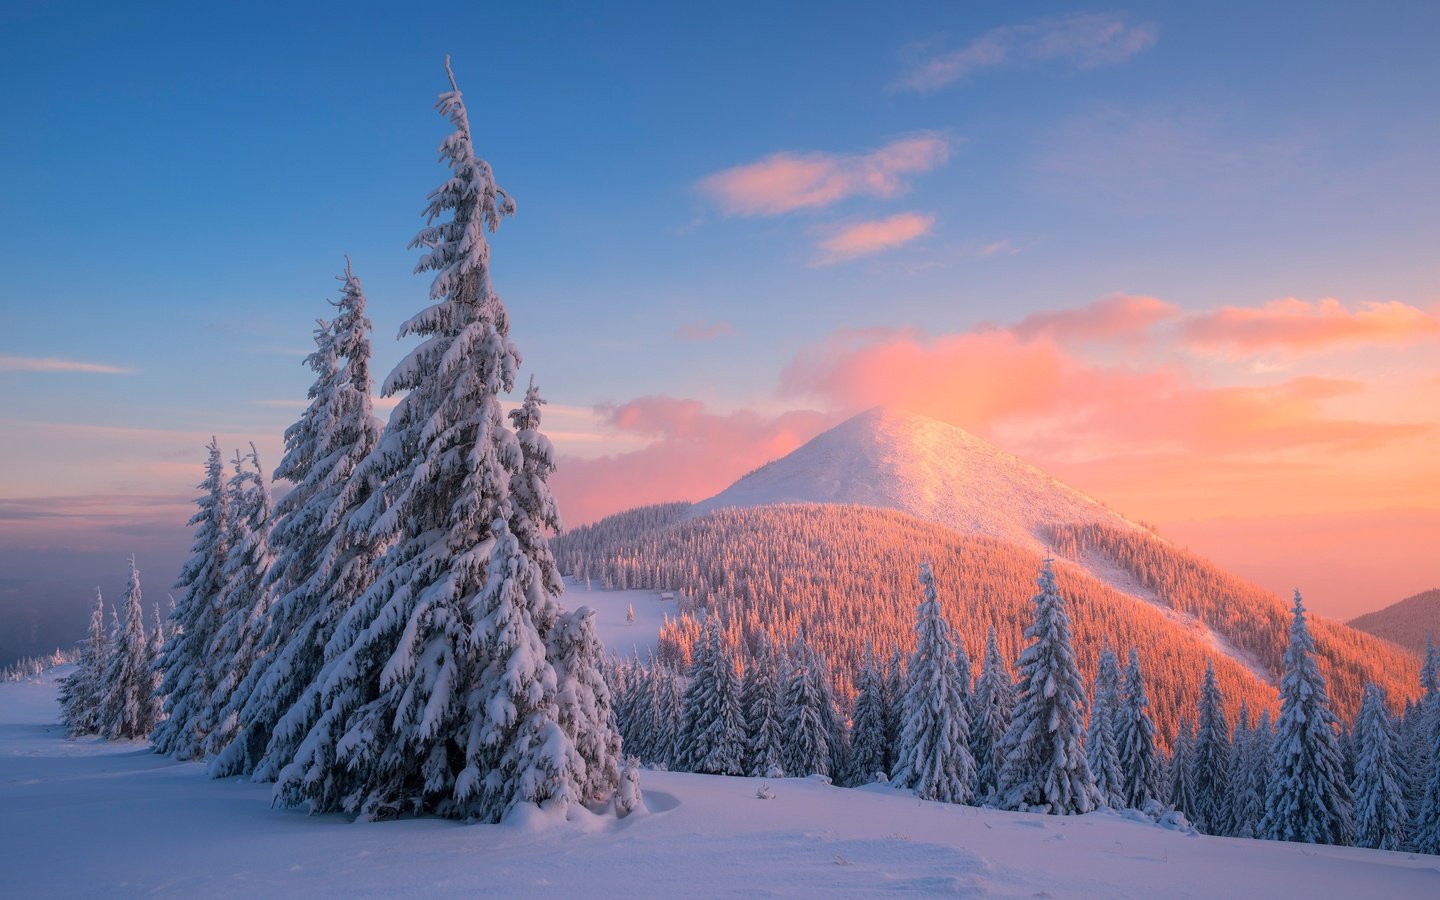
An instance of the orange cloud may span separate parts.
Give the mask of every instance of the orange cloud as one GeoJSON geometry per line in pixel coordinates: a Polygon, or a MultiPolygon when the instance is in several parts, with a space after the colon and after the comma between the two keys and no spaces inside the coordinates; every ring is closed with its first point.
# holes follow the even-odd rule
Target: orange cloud
{"type": "Polygon", "coordinates": [[[895,215],[879,220],[859,222],[842,228],[820,242],[818,246],[822,254],[816,264],[824,265],[856,258],[901,246],[929,233],[935,221],[934,216],[910,212],[895,215]]]}
{"type": "Polygon", "coordinates": [[[1176,305],[1148,296],[1116,294],[1082,308],[1041,312],[1025,317],[1011,329],[1015,335],[1023,339],[1046,338],[1062,342],[1106,339],[1139,336],[1159,323],[1176,317],[1180,311],[1176,305]]]}
{"type": "Polygon", "coordinates": [[[1313,303],[1288,297],[1256,308],[1227,306],[1213,312],[1189,316],[1182,327],[1182,333],[1189,346],[1199,351],[1224,351],[1241,355],[1272,351],[1303,353],[1347,344],[1368,343],[1398,343],[1440,333],[1440,317],[1400,302],[1367,302],[1352,311],[1331,297],[1313,303]]]}
{"type": "Polygon", "coordinates": [[[137,370],[127,367],[50,357],[28,357],[9,355],[0,355],[0,372],[73,373],[98,374],[134,374],[137,370]]]}
{"type": "Polygon", "coordinates": [[[825,207],[852,196],[893,197],[907,189],[903,176],[928,172],[948,162],[949,141],[936,135],[924,135],[892,142],[870,153],[853,155],[775,153],[756,162],[720,171],[703,178],[697,187],[727,214],[743,216],[774,216],[800,209],[825,207]]]}

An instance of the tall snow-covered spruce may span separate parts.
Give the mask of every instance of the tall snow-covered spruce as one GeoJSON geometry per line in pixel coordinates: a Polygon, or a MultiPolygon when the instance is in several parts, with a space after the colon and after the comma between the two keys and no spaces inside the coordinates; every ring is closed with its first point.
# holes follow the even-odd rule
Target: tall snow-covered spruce
{"type": "MultiPolygon", "coordinates": [[[[257,780],[275,780],[280,770],[297,757],[300,743],[319,717],[321,670],[328,658],[325,649],[342,614],[372,582],[380,548],[365,532],[350,527],[350,513],[369,496],[369,484],[349,477],[379,441],[380,423],[372,416],[369,323],[365,313],[366,297],[347,257],[335,319],[319,320],[315,335],[316,349],[305,362],[316,373],[307,410],[285,432],[286,452],[274,474],[295,487],[277,502],[271,544],[276,556],[269,582],[275,597],[265,644],[275,650],[257,662],[239,692],[241,733],[212,764],[213,775],[253,771],[257,780]]],[[[308,747],[307,754],[320,757],[333,753],[333,741],[308,747]]]]}
{"type": "Polygon", "coordinates": [[[103,679],[109,652],[109,640],[104,625],[104,605],[101,593],[98,587],[86,641],[82,646],[75,670],[62,681],[59,695],[64,723],[68,734],[74,736],[99,732],[101,725],[101,707],[104,697],[103,679]]]}
{"type": "Polygon", "coordinates": [[[1281,685],[1281,711],[1275,726],[1272,771],[1260,834],[1268,839],[1327,844],[1345,844],[1350,832],[1351,796],[1343,771],[1338,735],[1338,720],[1330,706],[1325,681],[1318,668],[1299,590],[1295,591],[1293,619],[1284,660],[1284,675],[1281,685]]]}
{"type": "Polygon", "coordinates": [[[175,587],[184,591],[170,615],[169,636],[157,665],[163,674],[160,692],[163,697],[166,717],[152,732],[151,741],[157,751],[185,760],[199,756],[213,723],[207,717],[216,684],[215,671],[211,664],[211,643],[220,628],[223,616],[219,603],[224,586],[224,569],[229,550],[230,515],[219,445],[212,436],[208,449],[205,478],[198,487],[202,492],[196,502],[199,508],[188,524],[195,528],[191,559],[184,566],[175,587]]]}
{"type": "Polygon", "coordinates": [[[101,732],[110,739],[131,739],[147,737],[157,721],[159,713],[154,688],[152,646],[144,627],[139,572],[133,556],[129,560],[129,576],[125,600],[125,618],[123,627],[117,634],[104,684],[104,697],[101,707],[101,732]]]}
{"type": "MultiPolygon", "coordinates": [[[[452,174],[430,197],[427,225],[412,244],[425,250],[416,271],[432,271],[431,305],[401,326],[401,335],[417,335],[422,342],[394,369],[382,388],[386,395],[403,394],[375,450],[358,466],[352,478],[374,486],[374,493],[356,510],[351,523],[388,547],[374,581],[336,627],[317,721],[301,744],[335,739],[333,761],[321,769],[298,764],[283,771],[276,793],[284,801],[308,800],[315,809],[338,809],[371,817],[430,813],[493,823],[521,804],[568,807],[614,789],[609,772],[592,772],[583,749],[613,745],[614,720],[581,715],[569,720],[571,727],[602,729],[600,734],[572,734],[562,724],[570,674],[551,657],[551,631],[561,619],[561,582],[543,532],[559,523],[545,478],[553,465],[537,441],[518,436],[507,423],[499,397],[513,388],[521,356],[509,336],[509,315],[492,285],[488,239],[515,205],[496,184],[489,164],[474,154],[469,115],[452,74],[451,89],[440,95],[436,107],[455,127],[439,149],[452,174]]],[[[538,436],[538,402],[524,428],[538,436]]]]}
{"type": "Polygon", "coordinates": [[[897,786],[912,788],[919,798],[964,804],[973,801],[976,776],[975,765],[969,745],[970,725],[965,695],[970,673],[962,670],[957,656],[958,640],[941,611],[933,574],[928,563],[921,565],[920,577],[923,593],[915,625],[917,644],[906,671],[906,686],[902,708],[903,722],[895,778],[897,786]]]}
{"type": "Polygon", "coordinates": [[[1085,695],[1073,649],[1070,621],[1063,596],[1059,592],[1050,560],[1046,560],[1037,581],[1040,591],[1034,598],[1035,618],[1023,633],[1030,642],[1019,659],[1019,696],[1015,713],[1003,744],[1004,762],[1000,776],[1002,802],[1011,809],[1036,809],[1054,814],[1076,814],[1090,812],[1101,802],[1083,747],[1085,695]]]}

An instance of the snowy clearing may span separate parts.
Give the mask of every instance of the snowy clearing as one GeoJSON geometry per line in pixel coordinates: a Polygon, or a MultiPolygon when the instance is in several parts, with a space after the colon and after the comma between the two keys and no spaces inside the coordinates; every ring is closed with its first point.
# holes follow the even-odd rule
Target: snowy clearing
{"type": "Polygon", "coordinates": [[[561,602],[570,611],[586,605],[595,610],[595,631],[610,655],[628,659],[637,654],[644,661],[655,651],[660,631],[666,616],[677,617],[678,611],[676,600],[662,600],[659,592],[646,589],[624,590],[605,590],[593,585],[588,591],[583,581],[567,576],[561,602]],[[627,621],[627,609],[633,607],[635,618],[633,625],[627,621]]]}
{"type": "Polygon", "coordinates": [[[846,790],[812,779],[771,781],[653,772],[643,774],[649,812],[623,820],[595,817],[566,824],[535,815],[500,826],[466,825],[435,819],[363,824],[269,807],[269,787],[238,780],[209,781],[200,763],[178,763],[150,752],[143,743],[65,740],[60,732],[54,672],[34,680],[0,685],[0,897],[156,896],[336,896],[454,895],[604,897],[884,895],[892,893],[1014,897],[1440,897],[1440,859],[1409,854],[1192,836],[1104,813],[1075,818],[1046,817],[924,802],[886,787],[846,790]],[[762,782],[773,797],[757,798],[762,782]]]}

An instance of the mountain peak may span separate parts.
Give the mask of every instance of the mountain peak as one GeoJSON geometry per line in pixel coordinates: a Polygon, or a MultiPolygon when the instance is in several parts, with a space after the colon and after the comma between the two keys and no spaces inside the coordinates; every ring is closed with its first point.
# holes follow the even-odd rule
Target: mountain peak
{"type": "Polygon", "coordinates": [[[1138,527],[1088,496],[1065,485],[1031,465],[954,425],[901,409],[881,406],[864,411],[823,433],[785,457],[766,464],[695,507],[696,514],[724,507],[747,507],[785,503],[844,503],[895,509],[970,534],[980,534],[1041,549],[1048,545],[1045,526],[1100,522],[1132,528],[1138,527]]]}

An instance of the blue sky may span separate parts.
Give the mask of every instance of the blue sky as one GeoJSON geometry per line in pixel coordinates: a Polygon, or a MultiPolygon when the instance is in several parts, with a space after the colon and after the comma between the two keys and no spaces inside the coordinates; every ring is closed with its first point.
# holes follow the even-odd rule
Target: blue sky
{"type": "MultiPolygon", "coordinates": [[[[998,4],[741,4],[465,4],[408,11],[382,4],[96,4],[9,2],[0,13],[0,343],[1,416],[11,431],[0,501],[122,493],[155,498],[190,493],[193,435],[251,436],[273,449],[311,378],[299,362],[348,252],[369,293],[381,375],[407,348],[390,337],[426,298],[409,243],[428,192],[443,177],[434,152],[447,127],[431,108],[449,52],[470,107],[478,146],[520,208],[494,241],[495,280],[512,313],[517,341],[552,402],[558,444],[576,458],[635,451],[674,432],[630,430],[598,406],[657,396],[693,400],[715,416],[820,411],[812,429],[845,411],[846,401],[786,374],[801,355],[852,329],[908,329],[932,339],[1125,294],[1159,298],[1186,313],[1336,297],[1344,319],[1372,303],[1399,304],[1432,324],[1440,289],[1440,181],[1437,177],[1440,6],[1430,3],[998,4]],[[707,186],[720,174],[786,157],[834,167],[844,181],[903,141],[923,141],[940,154],[877,185],[848,180],[834,200],[750,215],[707,186]],[[924,232],[887,249],[839,258],[822,247],[860,224],[888,222],[924,232]],[[45,359],[114,367],[127,373],[35,371],[45,359]],[[175,465],[146,470],[134,456],[163,452],[175,465]]],[[[1414,424],[1415,415],[1391,410],[1396,372],[1431,386],[1428,352],[1408,339],[1275,357],[1188,356],[1178,365],[1208,388],[1273,386],[1264,367],[1286,367],[1285,377],[1366,381],[1372,392],[1347,403],[1414,424]]],[[[1233,483],[1215,504],[1146,507],[1143,493],[1124,497],[1132,515],[1177,522],[1259,514],[1223,503],[1233,483]]],[[[1429,488],[1416,500],[1359,502],[1360,485],[1304,512],[1339,516],[1403,506],[1440,507],[1429,488]]],[[[1025,452],[1042,446],[1030,433],[960,416],[959,423],[1025,452]]],[[[1174,348],[1154,342],[1125,366],[1165,366],[1174,348]]],[[[1084,481],[1061,452],[1041,462],[1084,481]]],[[[1114,479],[1079,486],[1112,497],[1114,479]]],[[[1328,417],[1355,418],[1356,410],[1326,406],[1328,417]]]]}

